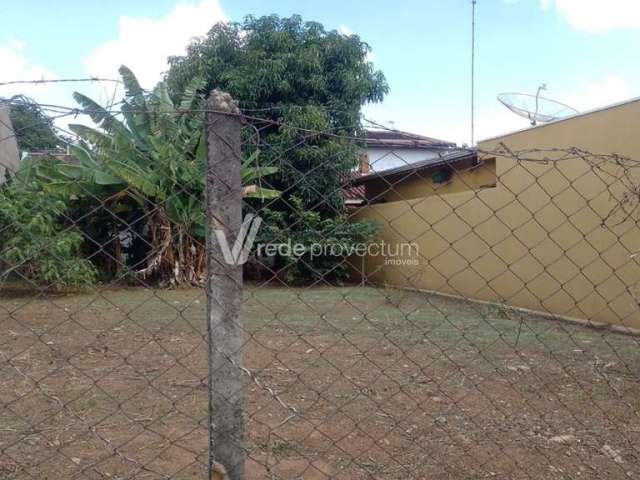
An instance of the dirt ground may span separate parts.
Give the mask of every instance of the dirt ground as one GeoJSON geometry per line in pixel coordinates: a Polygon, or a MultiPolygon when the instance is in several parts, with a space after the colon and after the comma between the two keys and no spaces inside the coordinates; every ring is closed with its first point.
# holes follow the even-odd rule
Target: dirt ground
{"type": "MultiPolygon", "coordinates": [[[[246,376],[249,479],[394,479],[640,479],[640,338],[512,313],[495,306],[482,306],[423,294],[359,287],[305,289],[247,288],[242,306],[247,339],[245,361],[258,383],[246,376]]],[[[90,294],[34,296],[23,292],[3,292],[0,302],[0,479],[204,479],[206,458],[207,376],[205,333],[205,298],[200,290],[155,291],[142,289],[99,290],[90,294]]]]}

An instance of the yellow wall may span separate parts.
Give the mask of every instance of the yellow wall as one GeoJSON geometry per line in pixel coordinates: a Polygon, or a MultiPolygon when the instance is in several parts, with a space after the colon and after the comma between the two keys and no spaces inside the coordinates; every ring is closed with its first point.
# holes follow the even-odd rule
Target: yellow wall
{"type": "MultiPolygon", "coordinates": [[[[640,102],[637,101],[481,142],[478,147],[489,158],[496,157],[497,188],[475,189],[457,193],[438,190],[434,195],[368,206],[357,211],[354,217],[375,219],[383,225],[382,238],[387,243],[415,242],[419,245],[418,265],[389,265],[382,256],[365,258],[365,273],[374,282],[439,291],[475,299],[498,302],[559,315],[640,328],[640,315],[638,311],[640,267],[633,253],[640,252],[640,232],[634,220],[640,218],[640,207],[628,220],[621,209],[609,219],[611,211],[619,204],[630,184],[640,182],[639,167],[621,168],[615,160],[576,155],[563,159],[567,152],[529,152],[527,160],[518,161],[495,152],[505,146],[511,151],[576,147],[597,154],[615,154],[640,159],[640,102]]],[[[632,211],[639,198],[631,196],[627,210],[632,211]]],[[[407,189],[417,192],[417,185],[407,185],[407,189]]]]}
{"type": "Polygon", "coordinates": [[[366,183],[366,194],[368,199],[374,202],[389,202],[419,198],[435,195],[441,195],[496,186],[495,158],[486,157],[480,165],[473,166],[469,164],[455,164],[454,174],[450,181],[441,184],[432,182],[432,174],[443,168],[454,168],[452,167],[437,167],[430,170],[424,170],[418,173],[399,175],[392,177],[374,179],[366,183]]]}

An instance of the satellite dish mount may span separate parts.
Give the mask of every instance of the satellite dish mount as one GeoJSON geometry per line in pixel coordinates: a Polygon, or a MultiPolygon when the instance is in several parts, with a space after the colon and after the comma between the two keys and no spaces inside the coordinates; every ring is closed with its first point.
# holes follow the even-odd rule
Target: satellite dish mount
{"type": "Polygon", "coordinates": [[[563,103],[540,96],[541,91],[547,90],[547,86],[544,83],[539,86],[535,95],[520,93],[503,93],[498,96],[498,100],[510,110],[514,113],[528,119],[534,127],[539,123],[546,123],[579,113],[577,110],[563,103]]]}

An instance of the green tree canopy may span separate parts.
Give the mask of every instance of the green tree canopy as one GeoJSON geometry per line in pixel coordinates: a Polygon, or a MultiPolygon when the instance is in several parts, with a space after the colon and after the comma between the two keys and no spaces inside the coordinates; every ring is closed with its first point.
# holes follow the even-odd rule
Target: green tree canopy
{"type": "Polygon", "coordinates": [[[357,164],[357,148],[350,142],[324,136],[305,134],[301,143],[302,129],[306,129],[350,136],[359,133],[361,108],[366,102],[380,102],[389,89],[383,75],[366,58],[371,48],[356,35],[346,36],[335,31],[327,31],[318,22],[304,22],[297,14],[287,19],[273,15],[257,18],[249,16],[241,23],[217,24],[203,37],[192,42],[185,56],[169,58],[170,67],[167,77],[170,92],[180,92],[196,77],[204,77],[206,92],[218,88],[231,94],[249,114],[286,124],[287,127],[264,129],[264,124],[260,124],[265,142],[274,147],[264,152],[272,161],[282,163],[277,189],[288,192],[284,199],[294,195],[302,199],[307,207],[324,210],[342,210],[339,192],[341,175],[357,164]]]}
{"type": "Polygon", "coordinates": [[[205,37],[195,40],[188,48],[186,56],[170,57],[169,88],[178,93],[197,75],[206,78],[206,89],[219,88],[229,92],[245,109],[293,106],[319,106],[327,111],[337,132],[352,133],[354,126],[358,125],[361,106],[368,102],[380,102],[389,89],[382,72],[376,71],[366,58],[371,48],[356,35],[345,36],[335,31],[327,31],[318,22],[304,22],[298,14],[286,19],[273,15],[257,18],[248,15],[243,23],[216,24],[205,37]]]}
{"type": "Polygon", "coordinates": [[[17,95],[9,99],[9,109],[12,125],[16,135],[18,146],[21,151],[52,150],[60,148],[63,143],[56,133],[52,119],[47,116],[36,102],[29,98],[21,95],[17,95]]]}
{"type": "MultiPolygon", "coordinates": [[[[332,228],[333,223],[321,220],[343,218],[345,209],[340,187],[345,175],[357,165],[359,145],[343,137],[358,135],[361,129],[360,114],[363,105],[370,102],[381,102],[388,90],[384,75],[368,61],[369,46],[356,35],[346,35],[327,30],[318,22],[304,22],[298,14],[286,19],[273,15],[257,18],[249,15],[242,23],[216,24],[206,36],[193,41],[184,56],[170,58],[167,82],[172,95],[182,91],[196,77],[204,78],[206,92],[215,88],[227,91],[237,100],[245,113],[268,121],[249,119],[259,130],[262,147],[261,160],[265,165],[278,166],[278,174],[267,179],[272,187],[282,192],[282,197],[269,208],[291,219],[295,229],[304,230],[322,225],[332,228]],[[311,226],[297,218],[294,213],[300,209],[319,213],[320,221],[311,226]],[[298,202],[293,209],[293,198],[298,202]],[[313,132],[331,132],[326,135],[313,132]]],[[[317,232],[319,239],[332,237],[331,231],[317,232]]]]}

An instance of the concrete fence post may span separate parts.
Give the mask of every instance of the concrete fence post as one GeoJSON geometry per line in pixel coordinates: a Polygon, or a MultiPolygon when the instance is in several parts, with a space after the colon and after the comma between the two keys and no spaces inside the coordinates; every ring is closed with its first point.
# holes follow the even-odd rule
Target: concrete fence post
{"type": "Polygon", "coordinates": [[[242,364],[243,335],[239,317],[242,291],[242,267],[225,259],[215,231],[223,232],[229,245],[234,244],[240,230],[242,219],[241,151],[240,118],[234,114],[239,112],[237,105],[228,94],[214,90],[208,98],[206,188],[207,228],[207,300],[209,367],[209,480],[244,480],[246,454],[244,432],[244,396],[242,364]]]}

